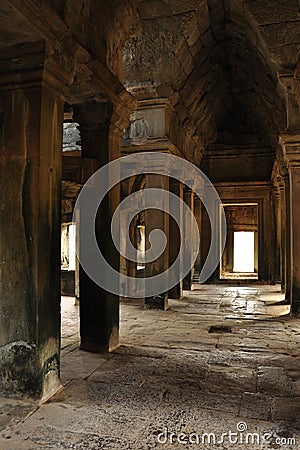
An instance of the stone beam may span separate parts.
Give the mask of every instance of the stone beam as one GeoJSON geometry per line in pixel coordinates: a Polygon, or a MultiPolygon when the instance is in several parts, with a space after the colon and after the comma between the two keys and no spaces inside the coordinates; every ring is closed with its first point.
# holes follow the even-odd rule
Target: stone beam
{"type": "Polygon", "coordinates": [[[28,23],[37,33],[37,39],[45,39],[53,50],[52,56],[52,60],[66,67],[67,72],[73,72],[73,79],[76,73],[76,81],[69,90],[67,97],[67,102],[77,104],[92,98],[104,101],[114,101],[117,103],[120,95],[126,103],[131,102],[133,108],[135,102],[133,98],[126,90],[120,81],[109,69],[104,63],[94,56],[82,45],[74,39],[72,32],[52,7],[45,0],[9,0],[16,10],[20,12],[28,23]]]}

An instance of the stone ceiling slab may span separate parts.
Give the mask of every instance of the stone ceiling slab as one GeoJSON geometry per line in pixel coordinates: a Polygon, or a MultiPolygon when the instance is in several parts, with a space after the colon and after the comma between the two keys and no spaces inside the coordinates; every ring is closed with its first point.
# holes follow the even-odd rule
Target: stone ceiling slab
{"type": "Polygon", "coordinates": [[[255,20],[259,25],[277,23],[283,23],[289,21],[297,21],[298,19],[299,5],[297,0],[282,0],[278,1],[270,0],[245,0],[245,3],[252,15],[255,20]]]}

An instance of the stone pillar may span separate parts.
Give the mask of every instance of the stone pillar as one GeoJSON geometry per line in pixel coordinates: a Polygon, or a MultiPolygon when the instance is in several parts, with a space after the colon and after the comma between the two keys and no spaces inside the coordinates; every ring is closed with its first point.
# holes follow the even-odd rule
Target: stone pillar
{"type": "Polygon", "coordinates": [[[280,189],[278,184],[275,185],[273,190],[274,200],[275,216],[276,234],[276,239],[275,252],[276,256],[275,263],[275,276],[276,282],[281,282],[281,216],[280,193],[280,189]]]}
{"type": "Polygon", "coordinates": [[[265,216],[265,224],[267,227],[270,245],[269,260],[269,270],[268,279],[271,285],[276,284],[276,232],[274,200],[272,189],[270,189],[269,196],[269,212],[265,216]],[[268,225],[267,223],[268,220],[268,225]]]}
{"type": "MultiPolygon", "coordinates": [[[[78,257],[76,254],[75,267],[75,305],[79,305],[80,303],[80,288],[79,284],[80,272],[80,266],[78,257]]],[[[77,234],[77,231],[76,232],[77,234]]]]}
{"type": "Polygon", "coordinates": [[[276,242],[274,213],[272,189],[271,184],[268,188],[268,192],[264,199],[259,201],[258,206],[258,277],[259,281],[274,284],[275,282],[275,242],[276,242]]]}
{"type": "Polygon", "coordinates": [[[290,191],[290,185],[289,176],[287,173],[284,177],[284,187],[285,203],[283,206],[285,210],[284,214],[285,218],[285,233],[284,237],[285,243],[285,252],[284,256],[285,264],[284,262],[285,270],[285,297],[288,302],[291,302],[291,294],[292,278],[291,273],[292,273],[291,250],[291,239],[292,235],[291,222],[291,214],[290,191]]]}
{"type": "Polygon", "coordinates": [[[294,135],[284,135],[279,138],[281,142],[286,163],[288,168],[290,192],[287,198],[289,197],[289,208],[290,230],[291,232],[289,245],[290,251],[290,255],[288,255],[287,268],[287,284],[290,283],[290,301],[293,313],[298,313],[300,308],[300,210],[299,206],[300,190],[300,134],[296,134],[294,135]],[[290,266],[291,272],[289,275],[288,271],[288,266],[290,266]]]}
{"type": "MultiPolygon", "coordinates": [[[[194,195],[194,213],[197,224],[198,225],[199,233],[200,239],[201,237],[201,232],[202,212],[202,204],[200,198],[196,195],[194,195]]],[[[200,275],[201,269],[201,250],[200,252],[201,241],[200,243],[197,256],[194,267],[196,273],[200,275]]]]}
{"type": "Polygon", "coordinates": [[[286,217],[285,213],[286,208],[285,201],[285,193],[283,179],[282,181],[279,185],[280,199],[280,256],[281,278],[281,289],[284,293],[285,291],[285,252],[286,252],[285,245],[286,223],[286,217]]]}
{"type": "Polygon", "coordinates": [[[254,271],[258,276],[259,268],[259,238],[258,231],[255,231],[254,234],[254,271]]]}
{"type": "MultiPolygon", "coordinates": [[[[137,264],[135,261],[127,260],[127,271],[126,275],[131,279],[127,282],[131,284],[130,289],[133,293],[135,290],[134,281],[133,281],[135,277],[143,277],[144,273],[144,269],[137,270],[137,264]]],[[[137,238],[137,225],[138,221],[136,216],[132,221],[129,228],[129,237],[135,248],[138,249],[137,238]]],[[[125,229],[124,231],[124,240],[126,243],[125,229]]],[[[141,294],[141,298],[143,298],[143,294],[141,294]]],[[[121,232],[122,234],[122,229],[121,232]]]]}
{"type": "MultiPolygon", "coordinates": [[[[169,233],[169,218],[167,213],[161,210],[147,209],[145,212],[146,251],[149,249],[149,235],[152,230],[158,229],[162,230],[168,239],[169,233]]],[[[160,257],[153,261],[146,263],[145,276],[148,277],[152,277],[168,270],[169,264],[169,250],[168,245],[160,257]]],[[[154,174],[145,174],[145,189],[156,188],[168,191],[169,185],[168,177],[154,174]]],[[[146,308],[167,310],[168,306],[168,293],[166,288],[166,291],[161,293],[157,296],[145,298],[145,304],[146,308]]],[[[167,195],[165,200],[167,203],[167,195]]],[[[167,209],[167,204],[166,206],[165,210],[167,209]]]]}
{"type": "MultiPolygon", "coordinates": [[[[103,289],[91,280],[81,266],[79,272],[80,308],[80,323],[81,349],[93,352],[103,352],[112,351],[119,346],[119,297],[103,289]]],[[[120,156],[120,142],[126,118],[123,123],[115,114],[115,106],[111,103],[92,101],[74,106],[74,119],[79,123],[82,145],[82,157],[96,160],[99,168],[120,156]]],[[[111,221],[113,213],[120,201],[120,189],[118,185],[110,191],[101,203],[98,212],[95,225],[95,230],[100,250],[110,265],[119,271],[119,255],[113,243],[111,236],[111,221]]],[[[84,243],[84,235],[79,234],[80,245],[84,243]]]]}
{"type": "MultiPolygon", "coordinates": [[[[169,265],[172,265],[180,251],[181,239],[181,233],[183,233],[183,209],[184,208],[180,207],[179,218],[180,216],[180,225],[178,226],[176,222],[170,217],[169,224],[169,265]]],[[[176,299],[181,299],[183,296],[183,288],[182,271],[182,267],[176,275],[178,282],[173,288],[169,290],[169,298],[176,299]]],[[[175,179],[170,179],[170,191],[183,201],[183,184],[175,179]]]]}
{"type": "Polygon", "coordinates": [[[290,258],[290,240],[290,225],[286,223],[289,219],[289,197],[286,196],[286,192],[289,192],[289,179],[286,167],[284,165],[283,160],[282,162],[277,164],[277,171],[275,179],[275,197],[277,205],[277,218],[276,222],[277,226],[277,263],[278,267],[277,272],[277,276],[281,283],[281,289],[286,295],[286,300],[289,300],[290,296],[290,283],[286,283],[286,279],[291,277],[287,273],[287,269],[291,265],[286,263],[290,258]]]}
{"type": "Polygon", "coordinates": [[[229,229],[227,232],[226,245],[225,249],[226,255],[226,272],[231,273],[233,272],[234,258],[234,230],[229,229]]]}
{"type": "Polygon", "coordinates": [[[61,94],[68,81],[65,77],[68,73],[63,73],[48,56],[48,52],[43,42],[30,45],[24,45],[0,51],[1,80],[0,85],[1,96],[0,113],[0,272],[0,392],[7,393],[21,392],[32,396],[46,398],[59,388],[60,344],[60,272],[61,208],[62,139],[64,99],[61,94]],[[49,64],[52,70],[48,71],[49,64]]]}
{"type": "Polygon", "coordinates": [[[280,255],[281,277],[281,288],[282,292],[286,292],[286,238],[287,234],[286,225],[287,220],[286,213],[286,199],[285,184],[284,180],[281,176],[278,180],[279,189],[280,197],[280,255]]]}
{"type": "MultiPolygon", "coordinates": [[[[193,238],[192,229],[192,224],[185,216],[184,221],[184,234],[185,240],[184,242],[185,250],[188,260],[192,261],[192,242],[193,238]]],[[[191,210],[194,215],[194,193],[190,188],[186,188],[184,192],[184,200],[187,205],[191,210]]],[[[183,281],[183,290],[193,290],[193,281],[194,269],[193,267],[183,281]]]]}

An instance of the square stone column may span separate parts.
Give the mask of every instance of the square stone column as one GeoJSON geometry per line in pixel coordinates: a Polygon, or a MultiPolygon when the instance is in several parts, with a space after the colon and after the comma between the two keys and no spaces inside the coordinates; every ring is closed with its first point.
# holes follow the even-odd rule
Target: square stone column
{"type": "Polygon", "coordinates": [[[227,232],[226,245],[224,250],[225,254],[225,271],[229,273],[233,273],[234,259],[234,231],[230,229],[227,232]]]}
{"type": "Polygon", "coordinates": [[[60,358],[60,270],[61,210],[62,137],[64,104],[63,89],[67,83],[67,71],[62,71],[50,58],[44,43],[31,43],[0,51],[0,65],[2,74],[0,84],[1,97],[0,116],[0,289],[0,392],[11,393],[21,392],[32,396],[45,398],[54,393],[60,386],[59,376],[60,358]]]}
{"type": "Polygon", "coordinates": [[[258,238],[257,247],[255,246],[258,250],[258,280],[266,283],[275,284],[275,263],[276,253],[275,251],[276,243],[275,217],[272,188],[271,183],[266,190],[264,197],[259,200],[258,205],[258,238]]]}
{"type": "Polygon", "coordinates": [[[274,202],[274,198],[273,194],[272,189],[270,189],[269,196],[268,209],[268,213],[265,214],[265,225],[268,232],[269,244],[270,245],[269,250],[269,268],[268,279],[271,285],[276,284],[276,226],[276,222],[274,202]]]}
{"type": "Polygon", "coordinates": [[[285,282],[285,297],[288,302],[291,302],[292,274],[292,258],[291,254],[292,250],[291,243],[292,234],[291,219],[291,205],[290,184],[289,175],[287,174],[283,176],[284,184],[284,202],[282,206],[284,211],[283,212],[283,216],[285,219],[285,223],[283,232],[284,246],[285,251],[283,255],[284,260],[285,276],[284,274],[285,282]]]}
{"type": "MultiPolygon", "coordinates": [[[[80,320],[81,349],[95,353],[112,351],[119,346],[119,296],[107,291],[95,283],[88,275],[80,265],[79,274],[80,320]]],[[[74,106],[74,120],[79,123],[82,145],[82,157],[96,160],[96,166],[99,168],[112,161],[120,156],[120,141],[127,118],[121,118],[116,111],[117,105],[109,102],[105,103],[93,101],[74,106]]],[[[99,208],[95,223],[95,231],[100,251],[112,268],[119,272],[119,254],[114,245],[111,234],[111,220],[114,212],[120,202],[120,186],[115,186],[104,198],[99,208]]],[[[79,229],[79,246],[84,245],[85,237],[83,231],[79,229]]]]}
{"type": "MultiPolygon", "coordinates": [[[[198,226],[199,232],[200,238],[201,236],[201,232],[202,212],[202,204],[200,198],[196,195],[194,195],[194,213],[196,221],[198,226]]],[[[200,242],[198,252],[194,267],[195,271],[199,275],[201,271],[202,267],[201,266],[201,250],[200,252],[201,244],[201,240],[200,242]]]]}
{"type": "Polygon", "coordinates": [[[286,247],[285,243],[286,229],[286,204],[284,184],[283,179],[279,182],[280,206],[280,256],[281,278],[281,288],[284,293],[285,291],[286,280],[285,267],[285,259],[286,247]]]}
{"type": "Polygon", "coordinates": [[[275,269],[276,283],[280,282],[280,284],[282,279],[281,268],[281,225],[282,227],[281,220],[281,215],[280,194],[280,190],[279,185],[275,185],[273,189],[274,202],[275,216],[276,238],[275,252],[276,256],[275,263],[275,269]]]}
{"type": "MultiPolygon", "coordinates": [[[[146,243],[146,250],[149,250],[149,236],[152,231],[156,229],[163,231],[168,240],[169,234],[169,219],[168,215],[165,211],[167,209],[168,195],[166,195],[164,199],[165,205],[164,210],[148,209],[145,210],[145,221],[146,243]]],[[[167,242],[167,245],[160,257],[151,262],[146,263],[145,276],[148,277],[152,277],[168,270],[169,266],[169,245],[167,242]]],[[[169,180],[167,176],[152,174],[145,174],[145,189],[156,188],[168,191],[169,187],[169,180]]],[[[167,310],[168,306],[168,297],[167,286],[165,291],[160,293],[159,295],[151,297],[145,297],[145,306],[150,309],[158,309],[167,310]]]]}
{"type": "Polygon", "coordinates": [[[285,175],[280,175],[277,179],[278,183],[280,199],[280,220],[279,218],[280,226],[280,257],[281,279],[281,290],[285,293],[285,297],[288,302],[290,301],[290,283],[286,281],[291,279],[290,274],[291,267],[290,260],[290,209],[289,202],[290,204],[289,187],[289,178],[288,174],[283,174],[285,175]]]}
{"type": "Polygon", "coordinates": [[[286,282],[287,286],[287,293],[290,288],[290,301],[293,313],[299,313],[300,305],[300,210],[299,206],[300,192],[300,134],[295,134],[293,135],[284,135],[280,136],[280,140],[283,150],[285,160],[287,164],[289,177],[289,194],[287,191],[287,206],[289,198],[289,218],[290,222],[289,227],[291,232],[289,246],[290,250],[290,254],[287,261],[287,278],[286,282]]]}
{"type": "MultiPolygon", "coordinates": [[[[180,246],[184,244],[183,243],[184,236],[180,236],[183,231],[183,208],[184,207],[180,206],[179,216],[180,220],[179,226],[170,216],[169,223],[169,265],[171,266],[174,262],[178,255],[180,250],[180,246]]],[[[176,299],[181,299],[183,295],[182,264],[183,262],[181,259],[181,266],[177,274],[175,274],[178,282],[174,287],[169,290],[169,298],[176,299]]],[[[171,193],[172,193],[182,200],[183,200],[183,184],[176,180],[171,178],[169,188],[171,193]]]]}
{"type": "MultiPolygon", "coordinates": [[[[193,230],[191,221],[186,217],[184,219],[184,232],[185,238],[184,242],[186,259],[192,261],[192,250],[193,230]]],[[[186,187],[183,198],[185,202],[194,215],[194,192],[190,189],[186,187]]],[[[193,283],[194,269],[193,267],[183,281],[183,290],[193,290],[193,283]]]]}

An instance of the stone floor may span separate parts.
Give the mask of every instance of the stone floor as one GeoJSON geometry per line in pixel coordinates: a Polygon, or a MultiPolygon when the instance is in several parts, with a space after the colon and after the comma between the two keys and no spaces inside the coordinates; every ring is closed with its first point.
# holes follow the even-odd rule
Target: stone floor
{"type": "Polygon", "coordinates": [[[195,290],[186,294],[182,301],[170,300],[168,312],[145,310],[138,301],[123,301],[121,308],[121,346],[114,354],[97,355],[78,351],[78,309],[72,298],[63,298],[62,379],[63,389],[47,403],[40,406],[25,400],[2,399],[0,406],[0,450],[129,449],[133,450],[194,448],[205,449],[300,449],[300,319],[291,319],[286,305],[278,303],[282,298],[279,288],[253,285],[252,287],[197,285],[195,290]]]}

